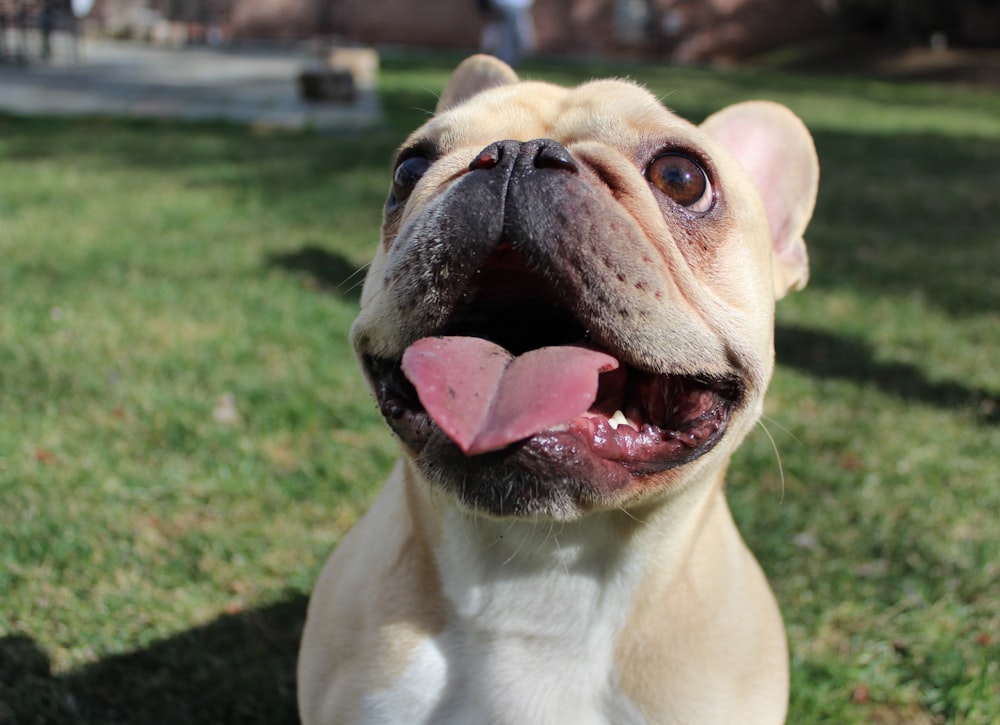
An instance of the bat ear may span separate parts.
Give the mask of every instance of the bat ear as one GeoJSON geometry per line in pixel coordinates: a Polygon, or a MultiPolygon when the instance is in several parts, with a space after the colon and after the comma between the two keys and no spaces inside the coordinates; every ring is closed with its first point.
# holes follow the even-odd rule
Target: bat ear
{"type": "Polygon", "coordinates": [[[772,237],[774,294],[778,300],[791,289],[801,289],[806,285],[809,275],[807,251],[803,235],[813,213],[818,189],[819,165],[812,137],[800,119],[785,106],[773,102],[753,101],[729,106],[710,116],[700,127],[730,151],[750,174],[763,200],[772,237]]]}
{"type": "Polygon", "coordinates": [[[477,54],[465,59],[454,71],[436,106],[436,113],[440,113],[456,106],[486,89],[518,82],[518,76],[510,66],[493,56],[482,54],[477,54]]]}

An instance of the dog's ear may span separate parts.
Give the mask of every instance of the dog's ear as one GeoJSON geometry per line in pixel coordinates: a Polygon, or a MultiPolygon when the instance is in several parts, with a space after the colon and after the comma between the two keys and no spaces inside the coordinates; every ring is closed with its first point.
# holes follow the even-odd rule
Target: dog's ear
{"type": "Polygon", "coordinates": [[[462,103],[477,94],[489,88],[518,82],[518,78],[514,70],[504,62],[490,55],[478,54],[465,59],[454,71],[436,106],[436,113],[440,113],[462,103]]]}
{"type": "Polygon", "coordinates": [[[811,135],[799,118],[786,107],[773,102],[753,101],[729,106],[710,116],[700,127],[736,156],[752,177],[763,199],[772,236],[774,290],[776,299],[780,299],[791,289],[802,289],[809,278],[808,259],[803,234],[814,210],[819,178],[819,164],[811,135]]]}

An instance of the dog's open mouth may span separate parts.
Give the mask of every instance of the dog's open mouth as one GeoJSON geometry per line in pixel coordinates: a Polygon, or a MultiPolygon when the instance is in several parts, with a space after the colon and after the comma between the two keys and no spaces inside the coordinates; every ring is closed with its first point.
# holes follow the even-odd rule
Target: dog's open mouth
{"type": "MultiPolygon", "coordinates": [[[[465,446],[455,441],[469,455],[479,455],[523,442],[539,435],[564,433],[582,440],[594,455],[608,461],[619,463],[634,473],[651,473],[681,465],[707,452],[721,438],[737,399],[738,389],[734,384],[723,381],[706,381],[687,376],[659,375],[624,366],[599,374],[596,398],[586,410],[568,420],[520,435],[510,442],[503,441],[504,435],[494,436],[489,443],[465,446]],[[496,445],[498,437],[504,444],[496,445]]],[[[405,378],[399,365],[390,365],[373,360],[369,363],[378,382],[378,399],[383,414],[408,445],[419,450],[440,424],[433,421],[414,386],[405,378]]]]}
{"type": "Polygon", "coordinates": [[[365,359],[382,413],[406,444],[420,452],[433,435],[445,434],[467,456],[477,456],[533,443],[548,449],[546,455],[558,457],[569,445],[578,456],[581,441],[592,456],[636,474],[654,473],[686,463],[709,451],[719,441],[740,398],[740,380],[639,370],[595,339],[554,292],[550,284],[507,248],[500,248],[473,279],[444,329],[411,345],[399,360],[365,359]]]}

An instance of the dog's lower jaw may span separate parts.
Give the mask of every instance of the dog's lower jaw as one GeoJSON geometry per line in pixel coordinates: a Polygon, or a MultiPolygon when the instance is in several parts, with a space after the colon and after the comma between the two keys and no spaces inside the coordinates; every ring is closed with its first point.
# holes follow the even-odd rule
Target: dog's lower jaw
{"type": "MultiPolygon", "coordinates": [[[[748,417],[745,413],[761,395],[760,373],[752,375],[742,370],[718,381],[690,376],[644,373],[624,364],[598,377],[598,397],[587,411],[560,425],[543,427],[525,437],[491,449],[468,453],[435,422],[397,364],[377,359],[363,352],[359,355],[384,417],[426,476],[476,511],[493,517],[543,515],[561,519],[590,510],[626,506],[635,498],[663,488],[718,445],[728,446],[748,417]],[[627,425],[609,420],[628,411],[627,425]]],[[[437,338],[426,341],[483,340],[473,337],[437,338]]],[[[449,410],[458,408],[452,395],[447,399],[449,410]]],[[[546,351],[576,347],[548,347],[546,351]]]]}
{"type": "Polygon", "coordinates": [[[650,723],[780,723],[787,700],[788,675],[782,626],[770,589],[736,531],[721,492],[721,470],[683,490],[669,507],[651,505],[628,512],[600,511],[575,522],[491,520],[468,514],[406,463],[398,467],[364,523],[346,537],[321,579],[312,600],[299,664],[304,723],[311,723],[650,723]],[[359,629],[368,633],[361,647],[352,641],[359,629]]]}
{"type": "Polygon", "coordinates": [[[660,500],[675,495],[678,489],[687,487],[691,471],[700,471],[712,465],[708,460],[696,460],[677,468],[646,475],[636,475],[620,464],[576,452],[586,445],[567,434],[539,434],[530,441],[496,453],[468,458],[457,452],[449,442],[441,441],[441,448],[448,447],[449,457],[436,456],[428,462],[418,455],[415,464],[423,476],[443,496],[452,498],[455,505],[478,517],[504,520],[552,521],[562,525],[599,512],[628,510],[649,500],[660,500]],[[550,453],[561,448],[563,456],[554,463],[550,453]],[[455,465],[445,468],[442,461],[455,465]]]}

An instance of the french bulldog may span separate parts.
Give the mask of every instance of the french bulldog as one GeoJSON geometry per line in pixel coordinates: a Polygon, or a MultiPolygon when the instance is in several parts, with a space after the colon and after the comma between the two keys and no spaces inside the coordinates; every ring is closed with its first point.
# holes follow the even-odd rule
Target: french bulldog
{"type": "Polygon", "coordinates": [[[820,172],[811,136],[792,111],[771,102],[730,105],[696,126],[676,116],[642,87],[623,80],[597,80],[572,88],[521,80],[494,57],[472,56],[456,69],[432,117],[411,135],[396,156],[379,245],[366,279],[351,339],[380,411],[401,444],[401,457],[372,508],[342,540],[326,565],[310,600],[298,664],[299,709],[304,723],[523,725],[782,723],[786,714],[789,685],[787,645],[779,609],[761,569],[738,532],[723,496],[728,459],[759,418],[773,366],[774,300],[807,283],[808,265],[803,233],[813,211],[820,172]]]}

